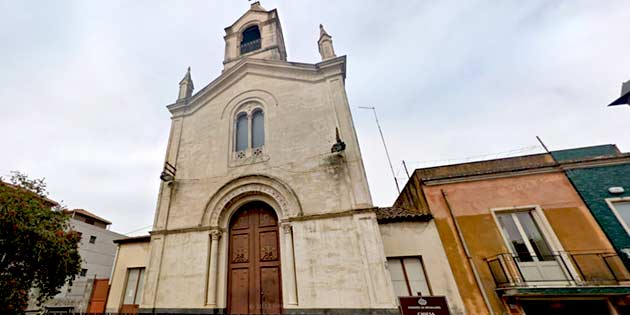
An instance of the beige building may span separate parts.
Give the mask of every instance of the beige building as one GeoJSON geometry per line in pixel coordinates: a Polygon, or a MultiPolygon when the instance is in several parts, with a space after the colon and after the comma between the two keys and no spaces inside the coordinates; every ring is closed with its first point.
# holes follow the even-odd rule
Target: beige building
{"type": "Polygon", "coordinates": [[[107,311],[178,313],[266,313],[321,314],[325,313],[380,314],[398,313],[397,295],[442,295],[448,298],[453,314],[461,314],[461,302],[434,224],[421,213],[407,213],[398,209],[373,207],[345,89],[346,56],[336,56],[330,35],[320,25],[318,46],[322,61],[315,64],[288,62],[280,21],[276,10],[267,11],[256,1],[248,11],[225,30],[224,70],[219,77],[194,94],[190,68],[181,82],[177,101],[167,107],[173,116],[165,168],[151,237],[120,243],[107,306],[107,311]],[[404,267],[409,279],[398,279],[404,267]],[[407,281],[408,291],[401,291],[401,281],[407,281]],[[422,254],[433,255],[423,260],[422,254]]]}

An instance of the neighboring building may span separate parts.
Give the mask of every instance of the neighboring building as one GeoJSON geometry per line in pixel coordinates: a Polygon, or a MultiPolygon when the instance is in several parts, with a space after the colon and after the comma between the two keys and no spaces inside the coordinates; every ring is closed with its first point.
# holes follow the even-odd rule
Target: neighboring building
{"type": "Polygon", "coordinates": [[[65,210],[64,212],[71,217],[70,224],[72,229],[82,234],[82,239],[79,245],[79,251],[82,261],[81,272],[76,278],[71,286],[65,285],[61,288],[61,292],[52,299],[45,303],[45,307],[73,307],[75,311],[86,311],[91,297],[92,287],[95,279],[109,278],[111,274],[116,253],[116,245],[112,242],[116,239],[119,239],[126,236],[106,229],[112,223],[84,209],[65,210]]]}
{"type": "MultiPolygon", "coordinates": [[[[161,187],[144,272],[139,261],[118,260],[116,276],[112,281],[107,310],[170,313],[295,313],[322,314],[332,312],[360,314],[389,314],[398,312],[376,215],[373,207],[345,89],[346,57],[335,55],[330,35],[320,26],[318,47],[323,61],[313,64],[288,61],[280,21],[276,10],[267,11],[256,1],[247,12],[226,29],[224,68],[222,74],[194,95],[190,70],[181,82],[177,102],[167,107],[173,117],[165,161],[177,170],[161,178],[166,181],[161,187]],[[123,276],[140,281],[120,283],[123,276]]],[[[140,256],[146,255],[147,247],[120,243],[120,251],[140,256]]]]}
{"type": "MultiPolygon", "coordinates": [[[[110,281],[110,292],[115,292],[119,294],[110,294],[108,298],[107,303],[111,305],[135,305],[139,304],[142,297],[147,264],[149,258],[150,242],[151,238],[149,235],[119,239],[114,241],[118,246],[115,264],[110,281]]],[[[129,309],[124,308],[116,310],[122,313],[130,313],[137,310],[134,308],[129,309]]]]}
{"type": "Polygon", "coordinates": [[[619,255],[623,258],[625,264],[630,269],[630,154],[621,152],[613,144],[579,149],[556,151],[552,153],[557,162],[561,164],[571,182],[587,205],[619,255]]]}
{"type": "Polygon", "coordinates": [[[599,225],[564,173],[565,165],[558,165],[549,153],[421,169],[415,171],[394,206],[431,215],[461,295],[467,314],[626,314],[630,300],[630,275],[599,225]]]}
{"type": "Polygon", "coordinates": [[[377,208],[376,212],[384,248],[384,252],[388,263],[388,268],[396,296],[444,296],[451,315],[458,315],[467,314],[448,260],[437,230],[436,223],[426,207],[418,207],[413,210],[395,207],[377,208]]]}

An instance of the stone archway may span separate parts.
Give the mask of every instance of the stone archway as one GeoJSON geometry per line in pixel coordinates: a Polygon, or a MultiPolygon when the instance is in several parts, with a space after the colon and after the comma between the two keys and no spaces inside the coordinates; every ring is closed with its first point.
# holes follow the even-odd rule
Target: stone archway
{"type": "Polygon", "coordinates": [[[227,306],[229,291],[230,254],[230,224],[242,208],[253,202],[261,202],[267,205],[269,210],[273,212],[282,233],[278,233],[278,247],[282,273],[281,292],[285,292],[286,304],[291,305],[297,305],[297,295],[293,241],[293,229],[287,219],[302,215],[301,206],[295,194],[288,186],[277,179],[264,175],[250,175],[233,179],[219,189],[209,200],[200,221],[199,226],[206,226],[210,228],[210,245],[207,290],[207,304],[216,306],[223,305],[227,306]]]}
{"type": "Polygon", "coordinates": [[[301,206],[296,195],[290,187],[277,179],[266,175],[249,175],[236,178],[230,181],[220,188],[212,196],[207,204],[200,221],[199,226],[206,226],[215,227],[219,229],[225,229],[228,227],[229,219],[234,212],[238,209],[238,206],[252,199],[259,199],[269,204],[277,212],[279,220],[284,220],[291,217],[302,216],[302,211],[301,206]]]}

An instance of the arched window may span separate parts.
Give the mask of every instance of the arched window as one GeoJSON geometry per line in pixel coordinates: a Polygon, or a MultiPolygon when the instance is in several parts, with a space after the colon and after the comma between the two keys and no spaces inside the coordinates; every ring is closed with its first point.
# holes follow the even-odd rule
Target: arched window
{"type": "Polygon", "coordinates": [[[243,31],[242,35],[242,39],[240,45],[240,54],[244,54],[261,48],[261,38],[260,31],[257,25],[249,27],[243,31]]]}
{"type": "Polygon", "coordinates": [[[249,145],[248,144],[248,118],[246,113],[240,113],[237,117],[236,121],[235,140],[235,151],[243,151],[247,149],[249,145]]]}
{"type": "Polygon", "coordinates": [[[264,115],[262,109],[257,109],[253,112],[252,119],[252,148],[258,148],[264,146],[264,115]]]}

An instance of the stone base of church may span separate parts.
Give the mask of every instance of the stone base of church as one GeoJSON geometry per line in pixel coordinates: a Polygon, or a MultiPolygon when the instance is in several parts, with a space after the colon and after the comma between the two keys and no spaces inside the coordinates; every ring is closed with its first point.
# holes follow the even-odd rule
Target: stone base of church
{"type": "Polygon", "coordinates": [[[300,315],[352,315],[356,314],[365,315],[400,315],[399,309],[386,309],[354,308],[340,308],[336,309],[335,308],[331,309],[287,309],[283,310],[283,314],[300,315]]]}
{"type": "MultiPolygon", "coordinates": [[[[399,315],[400,311],[397,309],[381,309],[359,308],[323,308],[321,309],[284,309],[282,314],[293,315],[399,315]]],[[[213,309],[205,308],[161,308],[151,309],[147,308],[145,309],[139,309],[137,314],[166,314],[181,315],[204,314],[227,314],[226,309],[218,308],[213,309]]]]}
{"type": "Polygon", "coordinates": [[[138,310],[138,314],[174,314],[172,315],[180,314],[184,315],[201,314],[226,314],[226,309],[218,308],[154,308],[156,309],[148,308],[141,308],[138,310]]]}

